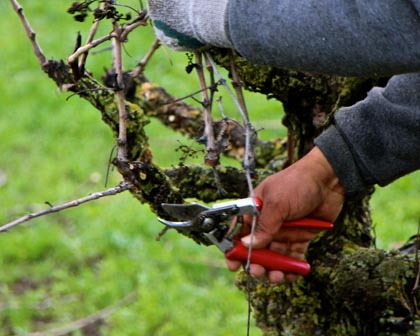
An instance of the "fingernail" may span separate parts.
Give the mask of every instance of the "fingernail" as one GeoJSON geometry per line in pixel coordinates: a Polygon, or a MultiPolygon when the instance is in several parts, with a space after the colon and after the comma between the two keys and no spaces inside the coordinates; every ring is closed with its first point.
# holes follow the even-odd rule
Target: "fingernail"
{"type": "Polygon", "coordinates": [[[241,241],[245,246],[249,246],[251,242],[251,237],[249,236],[245,236],[241,238],[241,241]]]}

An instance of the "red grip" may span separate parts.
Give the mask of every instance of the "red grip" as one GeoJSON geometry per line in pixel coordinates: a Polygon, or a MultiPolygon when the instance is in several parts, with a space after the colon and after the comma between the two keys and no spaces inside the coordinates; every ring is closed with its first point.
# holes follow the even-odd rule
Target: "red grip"
{"type": "MultiPolygon", "coordinates": [[[[296,273],[306,277],[310,272],[310,266],[307,262],[300,260],[295,259],[267,249],[253,249],[251,255],[251,263],[259,264],[269,270],[280,270],[286,272],[296,273]]],[[[238,260],[244,262],[248,261],[248,248],[243,245],[240,241],[236,241],[234,247],[230,250],[225,253],[226,258],[233,260],[238,260]]]]}
{"type": "Polygon", "coordinates": [[[261,211],[263,206],[263,204],[262,200],[258,197],[254,197],[254,199],[255,205],[258,211],[261,211]]]}
{"type": "MultiPolygon", "coordinates": [[[[285,221],[282,226],[284,228],[317,228],[323,230],[330,229],[328,230],[333,229],[333,223],[318,219],[305,217],[303,218],[297,219],[295,220],[285,221]]],[[[255,197],[254,199],[255,205],[258,211],[261,211],[263,207],[263,202],[259,197],[255,197]]]]}
{"type": "Polygon", "coordinates": [[[286,221],[282,224],[282,228],[317,228],[322,230],[329,229],[333,229],[333,223],[317,219],[311,218],[302,218],[300,219],[286,221]]]}

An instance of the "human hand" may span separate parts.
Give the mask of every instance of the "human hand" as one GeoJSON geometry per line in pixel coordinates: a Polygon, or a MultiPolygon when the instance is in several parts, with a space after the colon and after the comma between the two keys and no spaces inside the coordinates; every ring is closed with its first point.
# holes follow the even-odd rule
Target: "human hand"
{"type": "Polygon", "coordinates": [[[225,13],[227,6],[229,0],[215,0],[211,1],[203,0],[148,0],[148,11],[154,25],[156,35],[163,43],[176,50],[195,50],[206,45],[211,45],[221,47],[231,47],[225,31],[225,13]]]}
{"type": "MultiPolygon", "coordinates": [[[[319,149],[315,147],[302,159],[285,169],[265,179],[254,191],[254,196],[260,198],[263,202],[263,207],[258,217],[252,244],[253,248],[267,248],[279,253],[303,260],[307,249],[312,239],[319,233],[320,229],[286,228],[281,228],[284,221],[307,217],[311,217],[333,222],[341,211],[344,200],[344,190],[328,161],[319,149]]],[[[279,271],[267,271],[262,265],[250,264],[250,274],[256,277],[260,277],[266,274],[271,282],[294,281],[298,275],[279,271]]],[[[249,232],[253,218],[249,216],[244,218],[244,223],[242,233],[242,242],[245,246],[249,246],[251,239],[249,232]]],[[[234,272],[242,266],[240,262],[226,259],[228,268],[234,272]]]]}

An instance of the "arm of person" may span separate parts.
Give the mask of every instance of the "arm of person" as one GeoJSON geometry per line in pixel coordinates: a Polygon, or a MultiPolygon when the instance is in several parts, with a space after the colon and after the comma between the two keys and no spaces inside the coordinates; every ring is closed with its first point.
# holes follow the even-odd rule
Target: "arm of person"
{"type": "MultiPolygon", "coordinates": [[[[410,172],[420,169],[420,96],[417,91],[420,86],[420,73],[393,76],[385,88],[374,88],[364,100],[350,107],[340,109],[335,115],[335,125],[331,126],[315,140],[316,147],[300,160],[286,169],[267,178],[255,190],[255,195],[262,199],[264,206],[259,216],[253,241],[253,248],[266,248],[298,258],[303,259],[306,249],[316,232],[301,231],[280,228],[284,221],[307,216],[333,221],[339,213],[346,197],[361,197],[372,184],[385,185],[410,172]]],[[[274,282],[295,280],[296,275],[277,271],[268,272],[260,265],[251,265],[251,274],[258,277],[267,273],[270,280],[274,282]]],[[[250,234],[251,218],[245,218],[245,227],[242,240],[245,245],[250,245],[250,234]]],[[[229,269],[237,270],[241,265],[234,261],[227,260],[229,269]]]]}
{"type": "MultiPolygon", "coordinates": [[[[270,0],[218,0],[213,3],[202,0],[148,0],[152,19],[163,24],[158,25],[164,39],[168,31],[175,46],[182,42],[185,48],[194,48],[190,41],[235,49],[252,62],[295,70],[344,75],[364,75],[369,76],[408,73],[392,77],[386,88],[374,88],[363,101],[350,107],[340,109],[336,114],[333,126],[315,140],[316,147],[306,156],[285,170],[269,177],[256,188],[255,193],[265,204],[258,221],[254,242],[255,248],[266,247],[282,252],[285,241],[297,247],[296,257],[302,257],[311,238],[308,234],[302,242],[302,232],[292,234],[286,229],[280,230],[283,221],[304,216],[312,216],[332,221],[340,211],[345,195],[362,195],[367,188],[375,184],[386,185],[401,176],[420,168],[420,96],[417,91],[420,86],[420,65],[420,39],[419,0],[386,2],[381,1],[307,0],[282,1],[270,0]],[[322,211],[332,200],[334,204],[330,214],[322,211]],[[160,11],[154,11],[152,3],[161,3],[160,11]],[[168,15],[174,19],[166,22],[168,15]],[[331,181],[319,183],[315,181],[331,181]]],[[[271,281],[292,280],[294,276],[274,271],[269,273],[271,281]]],[[[265,270],[259,265],[251,265],[251,273],[258,275],[264,274],[265,270]]],[[[244,231],[243,244],[250,244],[248,232],[244,231]]],[[[230,269],[236,270],[238,263],[228,261],[230,269]]],[[[249,218],[244,228],[249,227],[249,218]]]]}
{"type": "Polygon", "coordinates": [[[362,195],[368,187],[376,184],[384,186],[404,175],[414,171],[420,169],[420,95],[418,91],[420,84],[420,73],[415,73],[395,76],[391,78],[385,88],[373,88],[365,99],[350,107],[340,109],[336,114],[334,120],[334,125],[315,140],[315,144],[319,147],[330,163],[348,195],[353,196],[362,195]]]}
{"type": "MultiPolygon", "coordinates": [[[[253,248],[266,248],[299,259],[304,259],[307,247],[312,239],[319,233],[320,229],[281,228],[284,221],[308,217],[319,218],[330,222],[334,221],[340,212],[344,201],[344,190],[332,167],[318,147],[314,147],[310,152],[297,162],[283,170],[268,177],[254,189],[254,195],[262,200],[264,205],[257,219],[257,223],[252,241],[253,248]]],[[[267,273],[270,281],[275,282],[295,280],[297,274],[285,273],[280,270],[275,270],[267,273]]],[[[241,235],[243,244],[248,247],[251,243],[250,228],[253,219],[249,216],[244,218],[241,235]]],[[[266,270],[261,265],[250,264],[250,273],[254,276],[259,277],[266,274],[266,270]]],[[[241,262],[226,259],[228,268],[234,272],[241,267],[241,262]]]]}
{"type": "Polygon", "coordinates": [[[396,0],[392,1],[374,0],[366,1],[352,0],[259,0],[149,0],[149,11],[159,37],[172,48],[181,49],[194,49],[205,45],[209,45],[236,49],[244,57],[254,63],[274,66],[280,68],[307,72],[357,76],[387,76],[402,73],[420,71],[420,0],[396,0]]]}
{"type": "Polygon", "coordinates": [[[397,0],[393,1],[373,0],[366,1],[352,0],[265,0],[261,1],[247,0],[229,0],[228,4],[227,17],[227,31],[233,46],[244,57],[254,63],[274,66],[280,68],[315,73],[324,73],[348,76],[385,76],[408,72],[420,71],[420,0],[397,0]]]}
{"type": "Polygon", "coordinates": [[[365,100],[353,106],[341,109],[335,116],[335,125],[322,135],[315,142],[329,161],[348,194],[360,193],[369,185],[375,184],[384,185],[403,175],[419,168],[419,135],[420,96],[417,91],[420,83],[420,75],[414,72],[420,69],[420,0],[398,0],[385,2],[381,0],[362,1],[334,0],[263,0],[259,1],[251,0],[149,0],[150,15],[161,32],[171,35],[170,39],[187,44],[202,43],[235,48],[251,61],[297,70],[316,71],[340,74],[358,74],[371,75],[413,72],[408,74],[394,76],[385,88],[374,88],[365,100]]]}

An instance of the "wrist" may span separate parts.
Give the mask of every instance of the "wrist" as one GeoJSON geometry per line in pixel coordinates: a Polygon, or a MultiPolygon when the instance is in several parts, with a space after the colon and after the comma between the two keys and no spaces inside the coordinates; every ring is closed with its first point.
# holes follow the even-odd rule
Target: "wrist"
{"type": "Polygon", "coordinates": [[[347,196],[354,197],[358,197],[364,194],[369,186],[365,182],[353,157],[353,155],[345,140],[335,126],[331,126],[315,139],[315,143],[331,166],[343,187],[347,196]]]}
{"type": "Polygon", "coordinates": [[[345,195],[345,191],[343,186],[341,183],[339,178],[335,172],[333,167],[319,147],[315,146],[303,159],[306,161],[310,162],[310,168],[313,172],[314,175],[321,184],[330,191],[335,192],[342,195],[345,195]]]}

